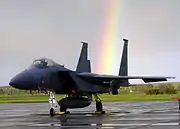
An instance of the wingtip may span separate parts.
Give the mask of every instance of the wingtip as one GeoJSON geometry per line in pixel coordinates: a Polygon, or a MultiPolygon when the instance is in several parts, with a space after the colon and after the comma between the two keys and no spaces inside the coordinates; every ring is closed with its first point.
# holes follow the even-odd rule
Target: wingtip
{"type": "Polygon", "coordinates": [[[166,77],[169,79],[175,79],[177,77],[166,77]]]}

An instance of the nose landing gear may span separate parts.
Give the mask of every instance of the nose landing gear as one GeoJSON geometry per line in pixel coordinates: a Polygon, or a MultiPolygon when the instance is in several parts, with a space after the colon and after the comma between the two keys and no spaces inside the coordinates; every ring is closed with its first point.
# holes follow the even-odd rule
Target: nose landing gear
{"type": "Polygon", "coordinates": [[[55,93],[54,92],[50,92],[49,100],[50,108],[50,116],[54,116],[55,114],[55,108],[59,107],[57,105],[56,96],[55,98],[55,93]]]}

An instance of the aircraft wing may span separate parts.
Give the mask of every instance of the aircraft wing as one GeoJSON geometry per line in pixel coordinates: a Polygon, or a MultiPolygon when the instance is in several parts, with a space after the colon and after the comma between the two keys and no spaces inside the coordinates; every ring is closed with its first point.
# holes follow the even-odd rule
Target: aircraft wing
{"type": "Polygon", "coordinates": [[[116,81],[121,81],[131,79],[142,79],[145,83],[156,82],[163,81],[167,81],[167,79],[173,79],[176,77],[171,77],[155,76],[123,76],[107,75],[96,74],[88,73],[81,73],[77,75],[83,78],[92,79],[99,80],[107,82],[116,81]]]}

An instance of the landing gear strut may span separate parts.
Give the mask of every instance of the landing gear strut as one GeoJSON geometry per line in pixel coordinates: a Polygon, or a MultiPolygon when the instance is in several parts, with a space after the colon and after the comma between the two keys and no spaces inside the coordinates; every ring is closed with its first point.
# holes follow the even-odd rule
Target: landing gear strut
{"type": "Polygon", "coordinates": [[[57,104],[55,94],[54,92],[50,92],[49,100],[50,108],[50,115],[53,116],[55,115],[55,109],[57,106],[57,104]]]}
{"type": "Polygon", "coordinates": [[[94,97],[95,97],[96,105],[96,113],[101,114],[105,114],[105,111],[103,111],[103,106],[101,100],[97,94],[95,94],[94,97]]]}
{"type": "Polygon", "coordinates": [[[60,112],[66,112],[67,111],[66,108],[60,107],[60,112]]]}

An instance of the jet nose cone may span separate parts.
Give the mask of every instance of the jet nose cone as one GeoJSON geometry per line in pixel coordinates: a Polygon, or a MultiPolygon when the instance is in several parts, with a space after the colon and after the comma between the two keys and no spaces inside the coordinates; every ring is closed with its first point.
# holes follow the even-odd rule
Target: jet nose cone
{"type": "Polygon", "coordinates": [[[16,76],[10,80],[9,85],[15,88],[22,89],[23,87],[22,83],[24,80],[19,77],[16,76]]]}
{"type": "Polygon", "coordinates": [[[11,79],[11,82],[10,80],[9,85],[13,87],[16,86],[16,81],[15,83],[13,79],[11,79]]]}
{"type": "Polygon", "coordinates": [[[37,83],[36,84],[37,81],[31,76],[32,75],[27,72],[23,72],[19,74],[14,77],[10,80],[9,85],[15,88],[20,89],[28,90],[30,89],[34,89],[38,86],[36,85],[37,83]]]}

